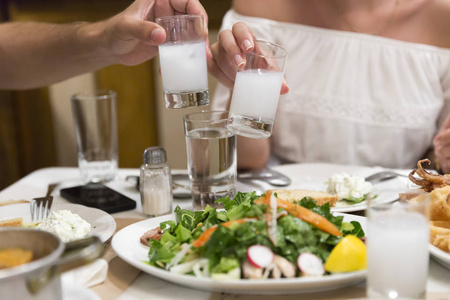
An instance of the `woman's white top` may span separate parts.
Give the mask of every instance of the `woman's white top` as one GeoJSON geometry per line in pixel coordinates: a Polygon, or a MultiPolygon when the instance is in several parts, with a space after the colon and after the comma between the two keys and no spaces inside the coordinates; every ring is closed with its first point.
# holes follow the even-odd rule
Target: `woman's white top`
{"type": "MultiPolygon", "coordinates": [[[[396,168],[413,168],[432,145],[432,140],[445,116],[450,113],[450,50],[427,45],[407,42],[365,34],[326,29],[259,18],[242,16],[231,10],[224,17],[222,29],[230,29],[235,22],[244,21],[254,32],[256,38],[272,41],[284,47],[288,53],[285,76],[291,91],[280,98],[271,139],[272,154],[283,162],[323,162],[396,168]]],[[[213,108],[226,108],[231,92],[222,85],[218,85],[213,101],[213,108]]]]}

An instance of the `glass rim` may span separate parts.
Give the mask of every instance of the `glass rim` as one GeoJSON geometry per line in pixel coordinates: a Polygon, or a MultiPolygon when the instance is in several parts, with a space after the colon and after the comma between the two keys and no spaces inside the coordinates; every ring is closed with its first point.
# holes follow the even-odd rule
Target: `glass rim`
{"type": "Polygon", "coordinates": [[[158,23],[160,21],[165,21],[177,19],[177,20],[186,19],[194,19],[199,18],[204,19],[204,16],[202,15],[186,14],[182,14],[184,15],[175,15],[158,17],[154,20],[158,23]]]}
{"type": "Polygon", "coordinates": [[[95,90],[91,91],[87,90],[73,94],[71,97],[71,100],[77,100],[81,101],[92,100],[102,100],[110,98],[117,96],[117,92],[107,89],[98,89],[100,90],[95,90]]]}
{"type": "Polygon", "coordinates": [[[259,54],[255,52],[254,53],[254,48],[251,52],[245,53],[248,54],[260,57],[275,58],[286,58],[287,56],[287,52],[285,49],[285,48],[278,44],[265,40],[260,39],[256,39],[252,42],[260,44],[264,44],[269,45],[275,48],[279,49],[284,53],[281,55],[269,55],[259,54]]]}
{"type": "Polygon", "coordinates": [[[206,110],[201,110],[203,111],[188,114],[184,115],[183,118],[184,121],[189,121],[203,123],[214,121],[228,120],[228,115],[229,111],[225,110],[210,110],[212,111],[206,110]],[[198,116],[203,114],[206,115],[206,114],[210,115],[223,114],[227,115],[223,118],[215,119],[191,119],[192,116],[198,116]]]}

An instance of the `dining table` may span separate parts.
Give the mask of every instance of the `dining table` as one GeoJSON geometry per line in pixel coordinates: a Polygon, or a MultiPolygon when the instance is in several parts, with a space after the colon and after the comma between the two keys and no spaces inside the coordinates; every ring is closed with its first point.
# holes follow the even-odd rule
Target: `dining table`
{"type": "MultiPolygon", "coordinates": [[[[151,218],[142,212],[139,192],[134,181],[129,179],[139,177],[139,168],[119,168],[116,179],[105,185],[136,201],[136,208],[111,214],[116,224],[115,233],[105,243],[106,250],[102,258],[108,262],[108,270],[106,278],[103,282],[89,288],[89,293],[77,299],[119,299],[123,300],[152,299],[167,299],[226,300],[230,299],[249,300],[259,300],[272,299],[276,300],[305,299],[366,299],[366,283],[364,279],[354,284],[331,290],[316,291],[311,293],[290,293],[268,294],[263,292],[259,295],[257,291],[234,293],[209,291],[180,285],[149,274],[129,264],[118,256],[111,247],[111,240],[117,232],[128,226],[151,218]]],[[[4,189],[0,193],[0,202],[14,200],[28,200],[45,195],[49,184],[57,183],[56,189],[52,192],[54,204],[61,206],[71,203],[60,195],[60,190],[69,187],[81,185],[79,169],[75,167],[51,167],[37,170],[27,175],[4,189]]],[[[426,299],[439,300],[450,300],[450,269],[445,267],[433,259],[430,259],[427,286],[426,299]]],[[[258,187],[262,190],[270,187],[266,183],[256,182],[238,182],[236,190],[249,191],[258,187]]],[[[178,206],[184,209],[193,209],[192,200],[188,197],[183,199],[173,198],[173,208],[178,206]]],[[[309,175],[302,172],[291,172],[289,176],[298,176],[292,179],[291,187],[296,187],[296,182],[308,181],[309,175]],[[301,176],[296,174],[306,174],[301,176]]],[[[172,170],[172,174],[187,174],[187,170],[172,170]]],[[[302,165],[292,166],[290,170],[301,169],[302,165]]],[[[362,215],[362,211],[351,211],[357,215],[362,215]]],[[[411,170],[396,170],[406,174],[411,170]]],[[[281,172],[289,169],[277,168],[281,172]]]]}

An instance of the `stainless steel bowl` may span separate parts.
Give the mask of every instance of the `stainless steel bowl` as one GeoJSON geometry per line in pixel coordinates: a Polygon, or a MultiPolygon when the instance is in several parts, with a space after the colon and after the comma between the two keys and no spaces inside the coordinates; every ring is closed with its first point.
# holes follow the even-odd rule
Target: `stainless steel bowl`
{"type": "Polygon", "coordinates": [[[48,300],[57,299],[62,299],[62,295],[60,277],[60,273],[62,269],[66,270],[89,262],[97,258],[103,253],[104,249],[100,240],[98,237],[92,237],[65,244],[56,235],[36,229],[16,228],[0,228],[0,249],[18,247],[33,252],[33,261],[13,268],[0,269],[0,294],[2,299],[16,300],[31,299],[44,299],[48,300]]]}

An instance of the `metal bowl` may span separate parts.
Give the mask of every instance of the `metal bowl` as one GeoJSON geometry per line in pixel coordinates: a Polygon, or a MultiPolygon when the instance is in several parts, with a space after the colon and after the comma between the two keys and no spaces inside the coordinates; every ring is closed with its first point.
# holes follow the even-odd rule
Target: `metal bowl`
{"type": "Polygon", "coordinates": [[[4,269],[0,269],[0,294],[2,299],[44,299],[49,300],[62,298],[60,275],[62,269],[66,270],[89,262],[100,256],[104,250],[101,242],[98,237],[92,237],[65,244],[54,234],[42,230],[27,228],[0,228],[0,249],[19,247],[25,250],[33,251],[33,261],[18,266],[4,269]]]}

